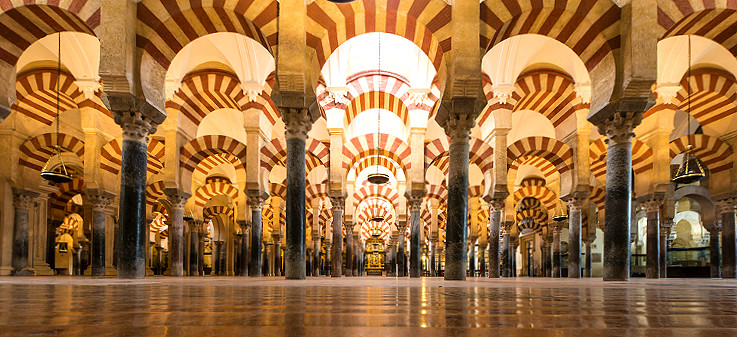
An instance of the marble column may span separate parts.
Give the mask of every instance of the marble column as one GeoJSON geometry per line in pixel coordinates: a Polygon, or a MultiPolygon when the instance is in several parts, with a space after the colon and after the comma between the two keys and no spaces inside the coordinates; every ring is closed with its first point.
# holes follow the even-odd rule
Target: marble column
{"type": "Polygon", "coordinates": [[[397,267],[397,277],[403,277],[407,276],[406,273],[407,268],[406,263],[406,256],[405,247],[406,239],[405,235],[406,231],[406,221],[404,226],[399,226],[399,237],[397,243],[395,256],[396,260],[397,267]]]}
{"type": "Polygon", "coordinates": [[[201,220],[192,220],[190,224],[190,242],[189,261],[188,276],[200,276],[199,269],[200,257],[199,249],[200,237],[200,233],[203,225],[201,220]]]}
{"type": "Polygon", "coordinates": [[[722,254],[721,258],[722,262],[722,278],[727,279],[733,279],[737,277],[735,266],[737,259],[737,251],[735,250],[737,243],[735,236],[735,200],[731,198],[719,201],[719,207],[722,218],[722,236],[722,254]]]}
{"type": "Polygon", "coordinates": [[[35,198],[38,197],[39,193],[27,190],[13,188],[14,223],[13,232],[12,261],[11,260],[12,271],[12,275],[19,276],[30,276],[34,275],[34,271],[28,266],[29,246],[29,212],[33,203],[35,198]]]}
{"type": "Polygon", "coordinates": [[[498,198],[500,199],[493,199],[489,202],[490,216],[489,243],[489,278],[500,278],[499,268],[500,262],[499,239],[499,235],[501,223],[501,213],[505,206],[504,199],[498,198]]]}
{"type": "Polygon", "coordinates": [[[505,224],[504,225],[501,231],[502,233],[502,239],[503,243],[501,252],[502,274],[503,277],[511,277],[511,268],[510,245],[510,239],[511,225],[505,224]]]}
{"type": "Polygon", "coordinates": [[[511,237],[510,247],[511,263],[511,275],[512,277],[516,277],[518,276],[517,271],[517,262],[516,255],[519,244],[518,236],[513,236],[515,237],[511,237]]]}
{"type": "Polygon", "coordinates": [[[474,118],[467,114],[459,114],[449,113],[444,132],[450,137],[449,154],[448,189],[446,235],[445,280],[465,280],[466,276],[467,254],[466,255],[467,241],[468,192],[469,160],[469,133],[474,124],[474,118]]]}
{"type": "MultiPolygon", "coordinates": [[[[120,175],[121,179],[121,184],[119,202],[119,243],[117,271],[118,277],[125,278],[144,278],[146,274],[146,261],[148,237],[148,229],[146,225],[146,206],[145,202],[147,170],[147,136],[155,131],[156,125],[146,118],[140,113],[132,111],[120,111],[112,109],[115,122],[121,126],[123,133],[121,167],[120,175]]],[[[115,105],[112,101],[112,97],[108,95],[111,105],[115,105]]]]}
{"type": "Polygon", "coordinates": [[[593,241],[592,239],[588,238],[587,239],[583,241],[585,245],[585,268],[584,277],[591,278],[592,276],[592,269],[591,271],[592,265],[592,249],[591,245],[593,241]]]}
{"type": "Polygon", "coordinates": [[[647,218],[646,237],[646,278],[651,279],[659,279],[660,277],[661,252],[660,247],[660,221],[659,217],[660,213],[660,208],[662,204],[662,198],[658,198],[654,196],[650,196],[640,202],[645,208],[647,218]]]}
{"type": "Polygon", "coordinates": [[[471,237],[469,241],[468,262],[469,268],[468,272],[471,277],[475,277],[476,267],[475,262],[476,264],[476,246],[475,241],[476,243],[477,238],[473,237],[471,237]]]}
{"type": "Polygon", "coordinates": [[[251,230],[251,243],[250,264],[248,270],[249,276],[254,277],[262,277],[262,247],[261,243],[262,239],[262,209],[264,200],[261,196],[249,195],[248,200],[252,212],[251,221],[252,225],[251,230]]]}
{"type": "Polygon", "coordinates": [[[274,257],[274,276],[283,276],[281,272],[282,268],[281,239],[281,235],[272,235],[272,239],[274,243],[274,251],[273,249],[274,257]]]}
{"type": "Polygon", "coordinates": [[[244,220],[238,220],[237,223],[241,230],[242,235],[241,239],[240,252],[240,272],[239,276],[248,276],[249,263],[250,241],[250,235],[249,237],[250,229],[250,223],[244,220]]]}
{"type": "Polygon", "coordinates": [[[306,249],[305,243],[306,239],[306,216],[305,193],[306,189],[305,156],[307,134],[312,126],[312,117],[306,108],[281,108],[281,113],[286,129],[286,169],[287,173],[286,182],[286,233],[285,272],[286,279],[306,279],[306,267],[305,263],[306,249]]]}
{"type": "Polygon", "coordinates": [[[105,223],[106,209],[114,196],[112,193],[94,190],[87,190],[87,199],[92,207],[92,236],[91,259],[91,276],[104,276],[106,273],[105,262],[106,236],[105,223]]]}
{"type": "Polygon", "coordinates": [[[710,232],[710,274],[711,278],[721,278],[720,249],[720,239],[719,235],[721,228],[716,228],[710,232]]]}
{"type": "Polygon", "coordinates": [[[394,245],[391,241],[387,243],[385,250],[385,264],[386,276],[394,276],[394,270],[392,253],[394,246],[394,245]]]}
{"type": "Polygon", "coordinates": [[[331,197],[333,216],[332,238],[331,259],[331,277],[341,277],[342,275],[343,233],[343,217],[344,197],[331,197]]]}
{"type": "Polygon", "coordinates": [[[346,220],[345,219],[344,224],[346,232],[345,237],[345,248],[344,246],[345,254],[345,263],[344,276],[353,276],[353,264],[354,260],[353,245],[353,229],[354,225],[352,221],[346,220]]]}
{"type": "Polygon", "coordinates": [[[486,248],[482,246],[481,246],[479,250],[479,272],[481,277],[485,277],[486,275],[486,258],[485,254],[486,252],[486,248]]]}
{"type": "Polygon", "coordinates": [[[421,245],[421,233],[422,229],[420,215],[421,217],[421,209],[423,198],[416,196],[408,197],[408,203],[410,207],[410,276],[412,278],[419,278],[422,274],[422,263],[421,256],[422,252],[421,245]]]}
{"type": "Polygon", "coordinates": [[[586,200],[585,198],[575,197],[571,197],[566,200],[566,203],[569,209],[569,233],[568,268],[568,278],[581,278],[581,269],[580,256],[582,221],[582,206],[586,200]]]}
{"type": "Polygon", "coordinates": [[[332,274],[332,261],[331,257],[332,245],[331,241],[326,239],[324,242],[326,249],[326,256],[325,261],[323,266],[325,274],[325,276],[331,276],[332,274]]]}
{"type": "Polygon", "coordinates": [[[553,239],[552,246],[553,250],[552,271],[552,278],[561,278],[561,256],[560,258],[561,250],[561,240],[560,236],[562,229],[563,224],[557,223],[552,225],[553,239]]]}
{"type": "Polygon", "coordinates": [[[541,265],[541,272],[543,277],[547,276],[548,269],[547,260],[548,257],[547,252],[548,248],[548,244],[547,240],[543,236],[540,242],[541,265]]]}
{"type": "Polygon", "coordinates": [[[438,240],[437,238],[433,238],[431,239],[430,260],[430,276],[435,277],[438,275],[437,268],[437,248],[438,240]]]}
{"type": "Polygon", "coordinates": [[[361,263],[360,259],[361,255],[361,242],[358,234],[354,232],[352,236],[353,236],[353,244],[354,248],[353,250],[354,254],[352,270],[353,276],[359,276],[360,263],[361,263]]]}
{"type": "Polygon", "coordinates": [[[599,133],[607,136],[606,190],[604,240],[604,265],[603,280],[608,281],[625,281],[630,279],[630,239],[632,188],[632,144],[631,140],[634,135],[633,130],[642,120],[642,112],[616,112],[599,125],[599,133]]]}
{"type": "MultiPolygon", "coordinates": [[[[660,272],[660,278],[667,278],[668,254],[668,249],[669,245],[668,242],[668,238],[670,234],[673,223],[673,219],[666,219],[660,226],[660,272]]],[[[717,245],[717,249],[719,248],[717,245]]]]}
{"type": "Polygon", "coordinates": [[[171,213],[169,218],[171,222],[169,229],[169,239],[171,248],[169,252],[171,264],[170,266],[171,276],[175,276],[180,277],[184,275],[184,229],[183,212],[185,204],[191,195],[185,192],[175,189],[166,189],[165,193],[171,205],[171,213]]]}
{"type": "Polygon", "coordinates": [[[211,264],[212,266],[211,275],[219,275],[220,273],[220,265],[219,260],[220,262],[221,246],[222,241],[212,241],[211,244],[211,264]]]}
{"type": "Polygon", "coordinates": [[[313,266],[312,264],[313,270],[313,276],[320,276],[320,270],[319,266],[320,262],[320,236],[316,235],[312,235],[313,249],[313,266]]]}

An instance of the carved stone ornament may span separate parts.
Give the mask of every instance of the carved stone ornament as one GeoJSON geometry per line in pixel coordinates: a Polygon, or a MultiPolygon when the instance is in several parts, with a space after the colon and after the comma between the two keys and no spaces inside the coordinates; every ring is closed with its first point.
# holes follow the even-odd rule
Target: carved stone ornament
{"type": "Polygon", "coordinates": [[[344,198],[342,197],[330,197],[331,202],[333,211],[340,210],[338,211],[343,211],[344,203],[344,198]]]}
{"type": "Polygon", "coordinates": [[[475,124],[475,120],[473,115],[465,114],[453,114],[449,115],[445,125],[445,132],[450,138],[450,142],[451,144],[459,142],[468,142],[470,134],[471,129],[475,124]]]}
{"type": "Polygon", "coordinates": [[[183,209],[187,201],[191,196],[189,193],[182,192],[177,189],[166,189],[165,192],[168,200],[171,204],[172,209],[183,209]]]}
{"type": "Polygon", "coordinates": [[[120,125],[123,132],[123,138],[126,140],[131,140],[141,142],[147,142],[147,136],[150,134],[155,132],[157,126],[146,119],[138,112],[121,112],[119,113],[113,112],[115,122],[120,125]]]}
{"type": "Polygon", "coordinates": [[[27,190],[13,188],[13,205],[15,209],[28,210],[30,209],[34,202],[36,197],[38,197],[39,193],[27,190]]]}
{"type": "Polygon", "coordinates": [[[115,195],[109,192],[100,191],[94,190],[88,190],[87,193],[87,199],[91,206],[93,211],[99,211],[104,212],[107,208],[111,202],[115,195]]]}
{"type": "Polygon", "coordinates": [[[307,108],[281,108],[282,117],[286,128],[286,138],[297,138],[306,140],[308,132],[311,130],[313,122],[310,114],[307,108]]]}
{"type": "Polygon", "coordinates": [[[488,202],[490,212],[501,212],[504,210],[505,204],[505,200],[503,199],[499,199],[495,198],[488,202]]]}
{"type": "Polygon", "coordinates": [[[639,125],[642,120],[643,114],[642,112],[615,112],[598,126],[599,133],[607,136],[607,143],[612,142],[615,144],[625,142],[630,142],[632,137],[634,136],[634,128],[639,125]]]}

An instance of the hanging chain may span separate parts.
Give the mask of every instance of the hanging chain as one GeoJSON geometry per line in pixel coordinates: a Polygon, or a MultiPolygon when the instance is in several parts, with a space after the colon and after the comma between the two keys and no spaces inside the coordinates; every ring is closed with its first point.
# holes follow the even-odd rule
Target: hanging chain
{"type": "Polygon", "coordinates": [[[690,135],[691,135],[690,127],[691,123],[690,124],[691,114],[691,87],[690,83],[691,79],[691,74],[692,52],[691,39],[691,35],[688,35],[688,76],[687,83],[688,105],[687,124],[688,128],[687,132],[688,138],[688,147],[691,147],[691,139],[690,135]]]}
{"type": "MultiPolygon", "coordinates": [[[[377,137],[376,156],[377,154],[376,173],[378,176],[379,172],[379,162],[378,162],[380,147],[380,140],[381,132],[380,134],[381,118],[381,107],[382,109],[381,101],[383,94],[380,89],[379,92],[379,108],[377,112],[378,115],[377,120],[377,137]]],[[[378,35],[378,71],[379,89],[381,88],[381,80],[382,82],[381,73],[381,33],[377,33],[378,35]]]]}
{"type": "Polygon", "coordinates": [[[61,69],[61,31],[58,34],[58,59],[57,72],[56,95],[56,112],[57,116],[56,131],[56,144],[57,148],[59,147],[60,131],[60,91],[61,69]]]}

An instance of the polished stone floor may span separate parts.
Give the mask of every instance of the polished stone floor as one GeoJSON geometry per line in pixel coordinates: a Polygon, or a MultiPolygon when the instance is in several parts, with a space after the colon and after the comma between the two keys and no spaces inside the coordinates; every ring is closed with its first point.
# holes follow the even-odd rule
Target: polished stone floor
{"type": "Polygon", "coordinates": [[[445,281],[436,278],[406,279],[372,277],[360,278],[309,278],[305,281],[287,281],[282,278],[263,278],[259,279],[228,277],[183,278],[155,277],[134,281],[111,278],[65,277],[6,278],[0,278],[0,336],[233,336],[237,335],[310,336],[330,337],[339,336],[618,336],[737,336],[737,283],[733,280],[673,279],[654,281],[635,279],[627,283],[560,279],[471,279],[467,281],[445,281]]]}

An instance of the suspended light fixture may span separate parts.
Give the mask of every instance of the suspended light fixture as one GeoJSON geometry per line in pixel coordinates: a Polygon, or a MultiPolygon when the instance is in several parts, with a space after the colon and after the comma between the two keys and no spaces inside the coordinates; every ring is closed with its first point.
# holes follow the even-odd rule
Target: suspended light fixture
{"type": "MultiPolygon", "coordinates": [[[[369,174],[367,178],[368,182],[372,184],[379,185],[383,184],[388,183],[390,179],[388,174],[379,172],[379,166],[377,162],[376,168],[376,172],[369,174]]],[[[382,96],[380,93],[379,98],[379,108],[377,114],[378,115],[377,122],[376,145],[376,155],[378,156],[380,149],[380,140],[381,132],[380,134],[381,106],[382,96]]],[[[381,79],[381,33],[376,33],[380,35],[378,35],[378,70],[380,81],[381,79]]]]}
{"type": "Polygon", "coordinates": [[[382,216],[378,215],[377,216],[373,216],[371,219],[372,221],[377,222],[381,222],[385,220],[386,219],[382,216]]]}
{"type": "Polygon", "coordinates": [[[703,162],[694,155],[693,146],[691,143],[691,114],[691,88],[690,84],[691,78],[692,58],[691,37],[689,34],[688,39],[688,65],[687,92],[688,96],[687,100],[688,104],[687,119],[688,131],[687,129],[688,141],[686,151],[683,156],[682,161],[675,176],[672,178],[672,182],[679,184],[688,184],[700,181],[705,177],[705,172],[703,162]]]}
{"type": "Polygon", "coordinates": [[[44,179],[54,183],[64,183],[72,181],[73,179],[66,166],[63,160],[60,144],[60,92],[61,70],[61,33],[58,33],[58,59],[56,91],[56,115],[57,119],[56,124],[56,142],[52,156],[49,159],[42,169],[40,176],[44,179]],[[57,158],[56,162],[52,161],[53,158],[57,158]]]}
{"type": "Polygon", "coordinates": [[[338,4],[345,4],[350,3],[356,1],[354,0],[329,0],[327,1],[332,2],[338,4]]]}
{"type": "Polygon", "coordinates": [[[556,207],[556,213],[553,217],[553,220],[557,222],[564,221],[568,219],[567,208],[559,198],[558,203],[558,207],[556,207]]]}

